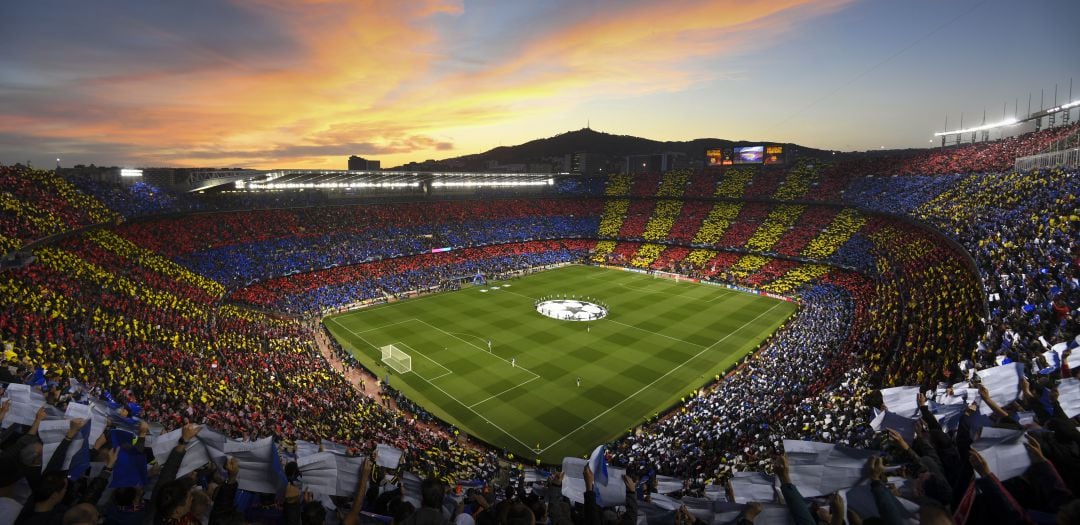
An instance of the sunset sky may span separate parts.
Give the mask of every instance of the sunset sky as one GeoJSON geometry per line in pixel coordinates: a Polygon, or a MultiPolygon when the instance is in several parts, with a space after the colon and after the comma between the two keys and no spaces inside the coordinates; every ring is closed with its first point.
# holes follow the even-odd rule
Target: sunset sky
{"type": "Polygon", "coordinates": [[[458,156],[583,128],[671,141],[705,137],[793,142],[820,148],[849,150],[885,147],[925,147],[948,113],[951,128],[981,119],[1000,120],[1004,102],[1011,116],[1016,97],[1024,114],[1030,92],[1037,110],[1042,88],[1050,105],[1056,83],[1059,103],[1067,100],[1070,78],[1074,78],[1073,99],[1080,99],[1080,33],[1073,27],[1080,16],[1080,2],[1070,0],[1017,2],[1006,0],[765,0],[657,1],[511,0],[478,2],[446,0],[336,1],[325,0],[183,1],[44,0],[6,3],[0,14],[0,163],[32,161],[36,165],[89,163],[137,166],[227,166],[343,169],[350,153],[382,160],[384,168],[410,161],[458,156]]]}

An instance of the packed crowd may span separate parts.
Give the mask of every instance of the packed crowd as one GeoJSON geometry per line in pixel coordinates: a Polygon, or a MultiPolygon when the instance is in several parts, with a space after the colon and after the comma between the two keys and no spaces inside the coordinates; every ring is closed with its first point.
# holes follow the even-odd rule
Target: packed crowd
{"type": "Polygon", "coordinates": [[[659,187],[655,194],[658,197],[673,197],[677,198],[682,197],[686,189],[688,183],[694,171],[687,169],[677,169],[666,172],[662,176],[659,187]]]}
{"type": "Polygon", "coordinates": [[[85,226],[115,221],[118,216],[95,199],[78,191],[69,183],[52,172],[31,169],[23,166],[0,166],[0,256],[20,248],[32,241],[72,231],[85,226]]]}
{"type": "Polygon", "coordinates": [[[1079,126],[1075,125],[1055,127],[989,142],[983,142],[943,148],[935,148],[919,152],[913,155],[899,155],[879,160],[883,165],[879,170],[863,171],[872,173],[877,172],[884,175],[917,175],[968,173],[983,171],[1003,171],[1012,169],[1016,158],[1037,153],[1045,149],[1059,139],[1077,130],[1079,126]]]}
{"type": "MultiPolygon", "coordinates": [[[[694,237],[761,251],[782,250],[856,269],[851,271],[751,254],[627,242],[579,240],[518,242],[354,264],[346,257],[329,260],[336,268],[266,281],[234,293],[232,297],[279,310],[306,312],[433,287],[480,272],[494,274],[586,258],[590,250],[615,264],[655,265],[801,297],[803,310],[727,379],[613,446],[613,462],[684,476],[699,488],[738,470],[761,470],[780,449],[784,438],[811,439],[862,447],[874,445],[868,415],[870,387],[914,382],[931,391],[936,383],[1007,361],[1025,363],[1031,390],[1013,406],[999,407],[994,424],[1013,427],[1020,408],[1036,412],[1035,424],[1054,433],[1037,436],[1033,461],[1071,467],[1074,425],[1052,401],[1055,382],[1069,377],[1068,368],[1047,361],[1044,351],[1074,340],[1080,332],[1079,174],[1052,170],[1036,173],[984,172],[958,176],[856,177],[842,196],[869,208],[908,214],[937,226],[974,256],[982,283],[975,282],[965,257],[924,229],[852,210],[758,203],[719,202],[693,212],[702,222],[694,237]],[[899,197],[907,180],[913,191],[899,197]]],[[[274,436],[283,440],[328,438],[368,451],[378,440],[409,448],[412,462],[434,472],[481,473],[486,460],[446,439],[446,429],[421,427],[353,390],[320,356],[306,325],[219,304],[226,288],[174,262],[190,254],[297,238],[326,239],[343,231],[358,235],[409,224],[462,224],[461,230],[432,228],[433,235],[462,242],[493,242],[466,232],[497,228],[543,213],[460,203],[427,204],[413,216],[407,204],[331,213],[318,209],[188,217],[189,222],[165,220],[87,232],[35,250],[38,262],[4,273],[0,333],[11,345],[11,361],[26,374],[39,364],[53,384],[78,378],[90,392],[141,405],[145,417],[173,429],[197,420],[235,436],[274,436]],[[351,218],[361,221],[354,232],[343,224],[351,218]]],[[[19,179],[17,192],[5,193],[4,215],[20,242],[116,218],[94,200],[43,174],[19,179]],[[62,196],[34,209],[27,204],[36,191],[62,196]]],[[[982,471],[980,461],[932,465],[930,451],[951,457],[969,449],[961,433],[937,433],[926,417],[933,439],[892,456],[899,461],[913,452],[931,478],[942,470],[954,498],[925,493],[940,506],[957,510],[971,470],[982,471]]],[[[593,231],[631,229],[673,232],[685,205],[664,215],[655,200],[593,202],[593,231]]],[[[745,182],[737,191],[797,197],[834,171],[803,166],[745,182]]],[[[1023,507],[1053,514],[1071,499],[1072,484],[1053,502],[1006,482],[980,481],[980,491],[1015,496],[1001,514],[1023,507]]],[[[674,181],[693,186],[695,178],[659,177],[642,181],[614,178],[605,191],[619,195],[670,192],[674,181]]],[[[716,185],[716,193],[737,187],[741,170],[728,170],[716,185]]],[[[549,216],[578,218],[557,208],[581,204],[554,202],[549,216]]],[[[311,268],[286,264],[268,276],[311,268]]],[[[1043,467],[1032,475],[1054,482],[1043,467]]],[[[224,256],[237,266],[245,253],[224,256]]],[[[924,168],[954,165],[940,159],[924,168]]],[[[274,259],[272,247],[259,260],[274,259]]],[[[306,250],[303,242],[283,249],[306,250]]]]}
{"type": "MultiPolygon", "coordinates": [[[[661,174],[656,172],[637,173],[633,176],[630,189],[630,195],[636,197],[649,197],[656,196],[661,182],[661,174]]],[[[670,188],[673,190],[676,188],[670,188]]]]}
{"type": "Polygon", "coordinates": [[[711,390],[689,400],[677,411],[638,432],[620,440],[612,448],[619,464],[651,468],[693,481],[696,486],[711,484],[735,470],[755,470],[774,456],[784,438],[800,436],[849,440],[852,445],[868,444],[869,428],[853,400],[851,418],[843,420],[844,428],[830,435],[821,426],[826,419],[807,421],[808,428],[789,433],[792,421],[803,421],[802,414],[794,413],[804,399],[830,388],[855,361],[846,344],[852,322],[853,308],[850,295],[840,287],[820,284],[802,293],[802,310],[794,319],[762,343],[760,351],[749,358],[737,371],[715,385],[711,390]]]}
{"type": "MultiPolygon", "coordinates": [[[[839,210],[835,208],[828,207],[804,206],[805,210],[794,223],[786,227],[788,231],[784,232],[768,249],[768,251],[787,256],[799,256],[807,244],[815,240],[823,234],[842,235],[843,231],[838,228],[836,232],[832,232],[830,228],[838,213],[850,213],[850,209],[839,210]]],[[[830,245],[829,237],[825,237],[817,243],[826,246],[830,245]]],[[[824,259],[822,255],[816,255],[809,258],[824,259]]]]}
{"type": "Polygon", "coordinates": [[[597,200],[560,200],[538,199],[331,207],[197,215],[128,224],[120,228],[119,233],[137,244],[164,254],[191,270],[214,279],[231,289],[275,277],[404,256],[428,253],[437,248],[461,248],[532,240],[593,237],[598,226],[601,202],[597,200]]]}
{"type": "Polygon", "coordinates": [[[916,213],[922,219],[933,223],[965,245],[978,263],[990,306],[987,329],[980,339],[975,360],[984,364],[992,363],[998,356],[1005,355],[1014,360],[1031,360],[1047,346],[1071,340],[1080,334],[1080,231],[1080,172],[1054,170],[1022,174],[1012,172],[978,175],[965,178],[948,191],[922,205],[916,213]]]}
{"type": "Polygon", "coordinates": [[[664,239],[669,239],[670,232],[676,221],[680,216],[683,204],[681,200],[670,200],[666,199],[657,201],[655,209],[647,223],[642,235],[645,240],[654,241],[664,239]]]}
{"type": "MultiPolygon", "coordinates": [[[[772,251],[773,246],[782,236],[786,236],[803,214],[806,208],[802,205],[780,204],[771,210],[754,232],[746,241],[745,245],[748,250],[756,252],[768,252],[772,251]]],[[[818,233],[814,230],[813,234],[818,233]]]]}
{"type": "Polygon", "coordinates": [[[5,299],[0,307],[0,336],[7,345],[8,361],[47,370],[50,381],[66,384],[68,379],[78,380],[89,392],[124,403],[138,403],[145,418],[172,429],[194,420],[232,436],[273,437],[283,440],[331,440],[368,451],[376,440],[410,448],[418,463],[445,473],[458,472],[466,475],[479,464],[476,454],[446,439],[446,432],[412,425],[399,414],[358,393],[326,361],[315,346],[310,328],[298,321],[273,317],[219,303],[225,289],[219,284],[134,245],[111,232],[95,230],[34,250],[35,263],[5,271],[0,285],[5,299]]]}
{"type": "Polygon", "coordinates": [[[385,301],[391,297],[420,290],[433,290],[450,283],[468,281],[479,273],[491,277],[534,267],[583,260],[595,241],[579,240],[562,240],[502,244],[408,257],[389,259],[272,279],[238,290],[231,295],[233,299],[255,305],[293,313],[310,314],[362,302],[385,301]]]}
{"type": "Polygon", "coordinates": [[[644,234],[646,226],[654,213],[657,201],[650,199],[639,199],[637,200],[631,200],[625,215],[622,219],[622,224],[616,235],[620,238],[629,238],[633,239],[642,238],[644,234]]]}
{"type": "Polygon", "coordinates": [[[687,201],[681,203],[681,208],[677,217],[674,222],[669,228],[666,238],[674,242],[688,244],[694,240],[706,218],[710,216],[714,206],[714,202],[704,201],[687,201]]]}
{"type": "Polygon", "coordinates": [[[101,177],[81,174],[72,174],[65,178],[80,190],[94,197],[104,203],[112,210],[126,218],[171,213],[200,211],[208,207],[204,200],[200,200],[183,193],[174,193],[151,183],[140,180],[130,182],[115,180],[105,180],[101,177]]]}
{"type": "Polygon", "coordinates": [[[721,201],[715,203],[693,237],[693,245],[713,245],[717,244],[730,225],[740,213],[742,208],[742,203],[726,201],[721,201]]]}

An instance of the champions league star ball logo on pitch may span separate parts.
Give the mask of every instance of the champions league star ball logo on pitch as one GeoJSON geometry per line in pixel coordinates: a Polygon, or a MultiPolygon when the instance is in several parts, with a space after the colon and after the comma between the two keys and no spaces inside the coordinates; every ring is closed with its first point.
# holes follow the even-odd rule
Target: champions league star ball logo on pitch
{"type": "Polygon", "coordinates": [[[608,309],[603,305],[589,301],[577,299],[549,299],[536,302],[536,310],[541,314],[555,319],[571,321],[589,321],[601,319],[607,315],[608,309]]]}

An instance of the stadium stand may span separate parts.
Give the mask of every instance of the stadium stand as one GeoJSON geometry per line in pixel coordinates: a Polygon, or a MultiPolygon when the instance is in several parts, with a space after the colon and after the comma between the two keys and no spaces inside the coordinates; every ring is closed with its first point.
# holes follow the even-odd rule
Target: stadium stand
{"type": "MultiPolygon", "coordinates": [[[[702,499],[720,523],[776,512],[799,523],[815,523],[806,499],[833,492],[804,451],[832,451],[857,473],[868,494],[857,511],[894,523],[935,512],[971,523],[1069,522],[1077,516],[1080,385],[1071,356],[1080,335],[1080,173],[1068,171],[1013,172],[1012,158],[1039,150],[1075,125],[996,142],[910,153],[796,161],[787,167],[717,169],[607,178],[607,185],[570,185],[566,190],[605,198],[517,198],[258,210],[177,215],[117,224],[118,218],[194,209],[151,188],[102,187],[20,167],[0,168],[0,245],[6,252],[32,245],[33,261],[0,272],[0,325],[8,390],[0,414],[19,419],[2,434],[2,502],[22,522],[58,522],[115,485],[104,507],[108,523],[239,519],[298,522],[301,510],[317,515],[322,503],[283,481],[283,507],[258,504],[250,471],[257,438],[272,437],[266,463],[328,461],[371,453],[382,443],[403,451],[402,471],[424,475],[402,482],[401,492],[436,514],[445,488],[435,480],[494,482],[508,457],[487,447],[461,445],[451,428],[394,390],[377,399],[350,381],[361,369],[308,315],[421,290],[446,289],[479,271],[493,275],[559,263],[587,261],[660,270],[798,298],[800,312],[729,373],[607,446],[606,461],[628,470],[627,490],[625,517],[690,522],[702,499]],[[754,501],[744,476],[772,476],[785,501],[754,501]],[[88,401],[129,438],[96,432],[94,418],[62,418],[88,401]],[[201,454],[218,466],[192,468],[194,481],[178,475],[182,463],[201,454]],[[202,507],[185,502],[213,482],[220,500],[202,507]],[[143,452],[157,456],[164,468],[149,472],[143,452]],[[100,476],[86,467],[90,462],[106,464],[100,476]],[[220,431],[222,451],[208,445],[220,431]],[[147,488],[147,502],[129,490],[147,488]],[[119,471],[136,473],[118,485],[119,471]],[[317,457],[317,442],[332,453],[317,457]]],[[[583,473],[584,507],[561,500],[568,472],[549,477],[539,499],[522,483],[505,495],[470,496],[474,521],[501,522],[499,512],[538,521],[593,523],[597,479],[583,473]]],[[[402,500],[352,498],[367,487],[371,466],[347,463],[360,478],[324,501],[343,510],[341,521],[404,519],[409,513],[402,500]]],[[[857,497],[849,493],[823,514],[856,508],[857,497]]],[[[194,199],[204,209],[224,209],[214,198],[194,199]]]]}
{"type": "Polygon", "coordinates": [[[30,169],[22,166],[0,167],[0,208],[0,252],[4,253],[19,248],[32,241],[67,232],[89,225],[112,222],[119,217],[97,200],[76,190],[70,183],[51,172],[30,169]]]}
{"type": "Polygon", "coordinates": [[[313,311],[324,311],[364,301],[381,300],[416,290],[453,286],[455,281],[470,278],[479,271],[492,276],[530,268],[580,260],[586,256],[594,241],[582,240],[563,240],[503,244],[409,257],[394,258],[357,265],[339,266],[331,269],[272,279],[234,292],[231,297],[236,300],[291,313],[309,313],[313,311]]]}

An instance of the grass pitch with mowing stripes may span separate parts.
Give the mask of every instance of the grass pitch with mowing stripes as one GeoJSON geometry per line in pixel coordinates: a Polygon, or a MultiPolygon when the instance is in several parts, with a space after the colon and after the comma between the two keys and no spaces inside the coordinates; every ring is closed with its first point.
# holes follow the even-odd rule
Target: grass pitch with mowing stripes
{"type": "Polygon", "coordinates": [[[380,346],[393,344],[411,356],[412,373],[390,373],[390,384],[431,412],[485,442],[506,449],[520,457],[558,464],[564,456],[581,456],[672,405],[731,366],[784,323],[797,307],[792,303],[711,286],[589,266],[571,266],[514,279],[331,316],[323,322],[346,349],[353,353],[365,366],[385,377],[387,368],[381,363],[380,346]],[[593,297],[610,308],[606,318],[589,322],[561,321],[540,315],[534,308],[534,299],[557,294],[593,297]]]}

